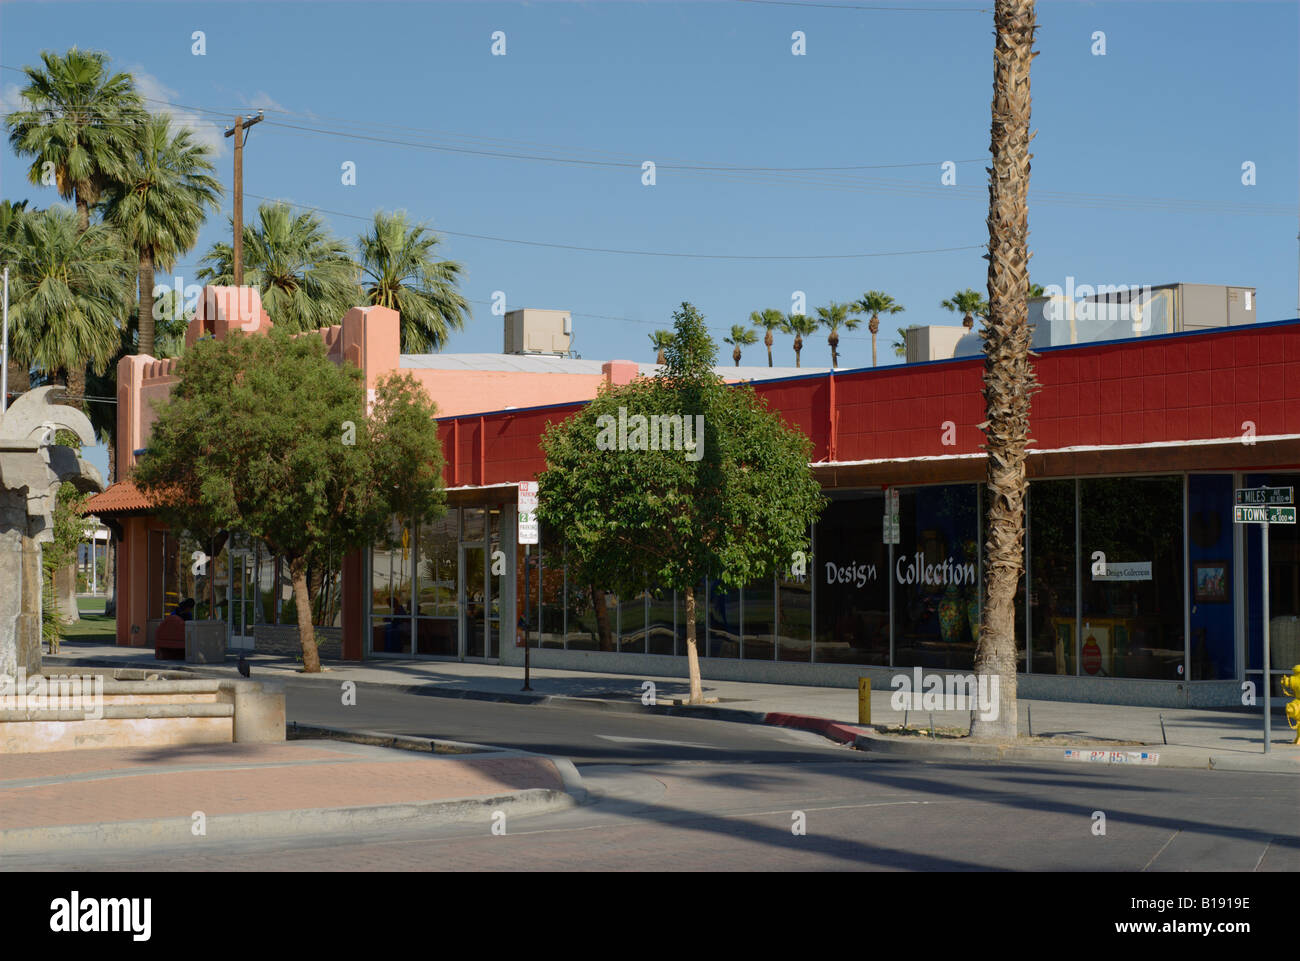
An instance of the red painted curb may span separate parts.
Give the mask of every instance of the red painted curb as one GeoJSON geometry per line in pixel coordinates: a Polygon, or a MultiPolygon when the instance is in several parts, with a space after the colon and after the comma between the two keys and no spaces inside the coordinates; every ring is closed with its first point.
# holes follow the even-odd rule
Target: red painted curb
{"type": "Polygon", "coordinates": [[[824,736],[839,743],[852,744],[860,732],[856,728],[824,718],[786,713],[768,713],[764,720],[764,724],[807,730],[824,736]]]}

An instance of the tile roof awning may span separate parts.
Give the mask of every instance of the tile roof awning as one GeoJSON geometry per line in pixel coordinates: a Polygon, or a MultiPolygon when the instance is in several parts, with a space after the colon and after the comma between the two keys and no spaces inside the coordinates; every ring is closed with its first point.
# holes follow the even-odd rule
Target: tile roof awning
{"type": "Polygon", "coordinates": [[[89,515],[109,516],[149,512],[156,509],[156,505],[130,481],[122,481],[113,484],[106,490],[89,498],[82,507],[82,514],[89,515]]]}

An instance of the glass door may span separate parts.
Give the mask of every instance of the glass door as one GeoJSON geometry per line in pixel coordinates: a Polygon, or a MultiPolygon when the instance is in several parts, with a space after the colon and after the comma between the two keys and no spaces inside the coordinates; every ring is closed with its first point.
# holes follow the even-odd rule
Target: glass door
{"type": "Polygon", "coordinates": [[[229,554],[228,601],[229,629],[228,647],[237,650],[252,650],[254,646],[255,598],[257,593],[256,574],[256,563],[251,550],[232,550],[229,554]]]}
{"type": "Polygon", "coordinates": [[[463,640],[462,657],[480,659],[486,658],[487,612],[492,601],[488,594],[488,583],[485,573],[486,553],[484,547],[461,545],[460,552],[461,588],[460,605],[462,621],[461,636],[463,640]]]}

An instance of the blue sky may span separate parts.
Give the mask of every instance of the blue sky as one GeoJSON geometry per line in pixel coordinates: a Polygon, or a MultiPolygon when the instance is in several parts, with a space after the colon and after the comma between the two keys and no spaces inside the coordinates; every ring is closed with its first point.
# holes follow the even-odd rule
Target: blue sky
{"type": "MultiPolygon", "coordinates": [[[[323,209],[334,232],[351,240],[376,209],[401,209],[445,232],[443,256],[463,262],[474,319],[447,346],[450,351],[500,351],[503,325],[489,305],[498,290],[508,305],[572,309],[576,349],[587,358],[651,358],[648,337],[683,299],[700,306],[717,337],[764,306],[790,310],[793,291],[805,291],[809,308],[882,288],[908,308],[882,325],[881,363],[891,363],[896,325],[956,322],[938,303],[957,289],[986,285],[980,249],[856,258],[835,255],[977,247],[986,241],[986,174],[992,70],[992,15],[980,3],[881,1],[902,11],[751,2],[413,3],[3,3],[0,7],[0,62],[8,69],[36,62],[41,49],[94,48],[138,75],[143,92],[219,146],[218,172],[228,186],[232,154],[217,125],[262,106],[268,119],[251,132],[245,163],[246,218],[263,196],[323,209]],[[741,255],[744,259],[614,254],[508,243],[459,235],[677,254],[741,255]],[[956,162],[956,186],[940,184],[942,162],[956,162]],[[654,187],[641,184],[644,160],[659,164],[654,187]],[[505,32],[506,55],[492,56],[493,31],[505,32]],[[356,163],[356,186],[342,185],[343,162],[356,163]],[[193,31],[205,32],[206,56],[193,56],[193,31]],[[792,55],[793,32],[805,33],[806,55],[792,55]],[[720,166],[786,169],[722,173],[720,166]]],[[[1296,317],[1300,5],[1293,2],[1086,2],[1043,0],[1033,69],[1034,129],[1030,219],[1033,280],[1044,285],[1200,282],[1257,286],[1261,321],[1296,317]],[[1256,185],[1242,185],[1242,164],[1255,164],[1256,185]],[[1105,32],[1105,56],[1093,55],[1095,31],[1105,32]]],[[[0,192],[44,206],[57,198],[26,182],[26,164],[1,153],[0,192]]],[[[191,283],[202,253],[226,232],[230,198],[174,273],[191,283]]],[[[841,337],[841,366],[870,364],[866,327],[841,337]]],[[[23,76],[3,68],[0,93],[8,110],[23,76]]],[[[814,338],[804,351],[805,364],[827,365],[825,338],[814,338]]],[[[781,337],[776,363],[793,364],[789,338],[781,337]]],[[[760,344],[745,359],[761,363],[760,344]]]]}

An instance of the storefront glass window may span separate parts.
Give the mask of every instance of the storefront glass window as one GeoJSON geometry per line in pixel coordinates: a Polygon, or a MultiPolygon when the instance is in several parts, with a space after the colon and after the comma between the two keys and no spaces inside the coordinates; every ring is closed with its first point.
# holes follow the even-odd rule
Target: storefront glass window
{"type": "Polygon", "coordinates": [[[1233,581],[1233,554],[1234,528],[1232,512],[1234,489],[1232,475],[1190,475],[1188,479],[1188,559],[1192,596],[1190,615],[1190,668],[1192,681],[1235,678],[1235,585],[1233,581]]]}
{"type": "Polygon", "coordinates": [[[674,655],[675,634],[674,627],[674,594],[671,590],[660,589],[649,592],[649,611],[647,627],[649,654],[674,655]]]}
{"type": "Polygon", "coordinates": [[[1092,478],[1080,480],[1081,566],[1083,597],[1079,670],[1082,676],[1184,679],[1184,628],[1183,476],[1158,477],[1092,478]]]}
{"type": "Polygon", "coordinates": [[[1032,635],[1032,671],[1036,673],[1071,675],[1077,671],[1075,660],[1076,552],[1075,508],[1076,484],[1073,480],[1032,481],[1029,490],[1029,545],[1031,593],[1030,628],[1032,635]]]}
{"type": "Polygon", "coordinates": [[[709,585],[707,657],[739,658],[741,631],[740,589],[727,587],[717,580],[711,579],[709,585]]]}
{"type": "Polygon", "coordinates": [[[777,625],[777,660],[808,663],[811,659],[812,647],[812,598],[813,588],[811,571],[816,567],[815,558],[810,550],[806,566],[797,570],[792,567],[778,571],[775,620],[777,625]]]}
{"type": "MultiPolygon", "coordinates": [[[[980,621],[980,597],[977,502],[977,485],[950,485],[900,490],[900,542],[894,549],[892,577],[895,593],[895,666],[918,667],[972,671],[980,621]]],[[[818,584],[818,603],[820,607],[822,584],[818,584]]]]}
{"type": "Polygon", "coordinates": [[[743,590],[744,609],[743,614],[744,640],[741,656],[750,660],[773,660],[775,647],[775,625],[774,582],[772,578],[764,578],[748,584],[743,590]]]}
{"type": "Polygon", "coordinates": [[[833,499],[817,523],[816,556],[809,572],[817,579],[816,608],[816,659],[818,663],[889,664],[889,574],[888,547],[883,541],[884,496],[873,494],[833,499]]]}
{"type": "Polygon", "coordinates": [[[410,530],[393,521],[390,534],[391,544],[375,544],[371,551],[371,650],[375,653],[411,653],[411,621],[413,558],[410,530]]]}
{"type": "Polygon", "coordinates": [[[456,656],[458,652],[457,605],[458,574],[457,565],[457,510],[451,509],[439,519],[422,523],[418,529],[417,598],[418,602],[416,632],[417,653],[425,655],[456,656]]]}
{"type": "Polygon", "coordinates": [[[646,621],[646,613],[645,609],[646,593],[642,591],[619,601],[619,652],[645,653],[646,639],[645,635],[646,621]]]}

